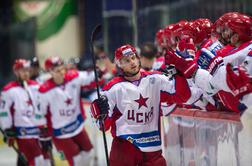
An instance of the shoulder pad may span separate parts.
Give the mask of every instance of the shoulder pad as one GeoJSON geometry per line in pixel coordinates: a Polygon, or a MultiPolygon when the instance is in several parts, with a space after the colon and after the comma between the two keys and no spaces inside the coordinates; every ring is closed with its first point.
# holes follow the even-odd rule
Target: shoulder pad
{"type": "Polygon", "coordinates": [[[155,74],[161,74],[161,72],[159,71],[141,71],[141,75],[144,76],[155,74]]]}
{"type": "Polygon", "coordinates": [[[28,85],[38,85],[38,82],[37,82],[33,80],[29,80],[27,81],[28,85]]]}
{"type": "Polygon", "coordinates": [[[121,82],[125,81],[126,80],[122,77],[116,77],[114,78],[105,85],[102,89],[103,91],[107,91],[108,90],[114,85],[121,82]]]}
{"type": "Polygon", "coordinates": [[[78,71],[73,69],[74,70],[68,70],[65,75],[65,81],[67,82],[72,80],[77,77],[78,77],[79,74],[78,71]]]}
{"type": "Polygon", "coordinates": [[[53,81],[54,80],[50,79],[48,80],[41,85],[39,89],[39,92],[44,93],[45,93],[54,88],[56,85],[53,81]]]}
{"type": "Polygon", "coordinates": [[[3,87],[2,91],[7,91],[11,89],[12,88],[20,86],[19,82],[15,81],[11,81],[13,82],[10,82],[6,85],[3,87]]]}

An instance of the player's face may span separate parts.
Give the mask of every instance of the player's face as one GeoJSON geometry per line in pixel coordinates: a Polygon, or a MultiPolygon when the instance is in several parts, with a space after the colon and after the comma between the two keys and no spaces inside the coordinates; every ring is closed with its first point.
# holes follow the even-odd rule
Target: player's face
{"type": "Polygon", "coordinates": [[[230,43],[231,38],[233,34],[232,30],[230,28],[226,27],[225,27],[222,33],[222,38],[224,39],[226,43],[230,43]]]}
{"type": "Polygon", "coordinates": [[[120,61],[120,66],[123,71],[124,72],[126,76],[132,76],[137,74],[140,70],[140,61],[138,57],[137,58],[136,54],[134,54],[127,56],[123,57],[120,61]]]}
{"type": "Polygon", "coordinates": [[[30,69],[28,68],[22,68],[17,70],[16,69],[15,73],[19,80],[24,81],[28,81],[30,78],[30,69]]]}
{"type": "Polygon", "coordinates": [[[234,46],[238,43],[239,43],[239,35],[236,33],[234,33],[231,38],[230,40],[230,44],[234,46]]]}
{"type": "Polygon", "coordinates": [[[59,65],[61,66],[54,67],[50,72],[55,83],[58,84],[62,84],[64,82],[64,78],[66,71],[66,69],[64,65],[59,65]]]}
{"type": "Polygon", "coordinates": [[[223,37],[222,36],[223,32],[224,34],[224,27],[222,26],[217,26],[216,29],[217,34],[216,37],[218,37],[219,41],[221,41],[225,46],[227,43],[223,37]]]}

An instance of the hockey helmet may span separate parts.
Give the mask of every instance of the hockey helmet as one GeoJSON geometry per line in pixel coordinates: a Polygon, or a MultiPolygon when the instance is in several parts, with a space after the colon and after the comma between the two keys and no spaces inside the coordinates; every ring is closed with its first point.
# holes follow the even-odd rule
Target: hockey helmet
{"type": "Polygon", "coordinates": [[[30,68],[31,66],[31,65],[30,61],[23,59],[16,59],[13,65],[13,69],[14,71],[17,70],[24,68],[30,68]]]}
{"type": "Polygon", "coordinates": [[[156,31],[155,39],[155,43],[157,46],[158,47],[163,48],[164,44],[164,29],[160,29],[157,33],[156,31]]]}
{"type": "Polygon", "coordinates": [[[136,48],[128,44],[124,45],[116,49],[115,54],[115,60],[116,66],[117,64],[120,68],[120,59],[121,59],[126,56],[129,56],[134,54],[139,58],[138,54],[137,53],[136,48]]]}
{"type": "Polygon", "coordinates": [[[195,20],[194,20],[191,25],[191,27],[195,30],[194,43],[199,44],[206,38],[210,37],[213,25],[213,24],[209,19],[205,18],[200,18],[195,20]]]}
{"type": "Polygon", "coordinates": [[[52,69],[53,68],[64,64],[63,60],[59,57],[57,56],[53,57],[50,57],[45,60],[45,68],[47,71],[52,69]]]}

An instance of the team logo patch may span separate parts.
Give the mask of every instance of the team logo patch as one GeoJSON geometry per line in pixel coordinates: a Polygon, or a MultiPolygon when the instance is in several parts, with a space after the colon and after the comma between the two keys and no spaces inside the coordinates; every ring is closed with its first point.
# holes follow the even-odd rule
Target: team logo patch
{"type": "Polygon", "coordinates": [[[152,76],[149,80],[151,84],[154,84],[155,82],[155,78],[153,77],[152,76]]]}
{"type": "Polygon", "coordinates": [[[134,139],[133,138],[129,136],[128,138],[127,136],[127,141],[129,141],[131,143],[135,142],[134,141],[134,139]]]}
{"type": "Polygon", "coordinates": [[[27,132],[25,128],[21,128],[20,130],[20,134],[23,136],[27,134],[27,132]]]}
{"type": "Polygon", "coordinates": [[[138,110],[139,109],[143,106],[145,106],[147,109],[148,107],[146,103],[146,102],[148,99],[148,97],[144,98],[142,95],[141,93],[139,99],[135,100],[133,100],[139,104],[138,110]]]}

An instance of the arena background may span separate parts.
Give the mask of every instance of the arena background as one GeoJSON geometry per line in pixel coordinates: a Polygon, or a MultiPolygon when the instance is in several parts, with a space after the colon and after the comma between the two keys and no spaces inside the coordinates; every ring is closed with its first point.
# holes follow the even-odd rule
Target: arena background
{"type": "MultiPolygon", "coordinates": [[[[1,52],[0,57],[0,87],[13,78],[11,67],[13,60],[18,57],[30,58],[37,56],[44,59],[46,49],[46,45],[38,46],[36,41],[41,41],[41,36],[38,35],[42,21],[38,20],[44,15],[39,11],[33,13],[29,15],[27,13],[37,6],[43,6],[39,3],[47,3],[53,6],[52,3],[57,6],[59,2],[69,3],[71,7],[72,13],[67,12],[71,9],[62,8],[61,12],[66,13],[71,16],[76,16],[76,25],[71,27],[69,36],[74,36],[79,38],[73,43],[78,46],[74,47],[72,52],[67,51],[68,54],[63,56],[67,59],[71,57],[82,56],[89,58],[89,42],[92,29],[96,25],[100,23],[103,25],[103,34],[98,38],[111,58],[113,57],[113,51],[119,46],[124,43],[131,43],[137,46],[146,41],[154,41],[155,32],[166,25],[177,22],[182,19],[187,19],[189,20],[204,17],[208,18],[214,21],[225,12],[236,11],[251,15],[252,7],[252,1],[250,0],[162,0],[126,0],[118,2],[117,0],[27,0],[2,0],[0,3],[0,48],[1,52]],[[21,2],[26,3],[30,6],[24,17],[20,11],[21,5],[17,7],[21,2]],[[75,30],[77,26],[78,31],[75,30]]],[[[65,53],[60,49],[66,48],[67,39],[59,39],[57,46],[51,48],[50,52],[50,56],[55,54],[61,56],[65,53]]],[[[44,23],[50,27],[58,27],[58,25],[44,23]]],[[[58,30],[53,35],[58,35],[58,30]]],[[[50,10],[56,10],[52,6],[50,10]]]]}

